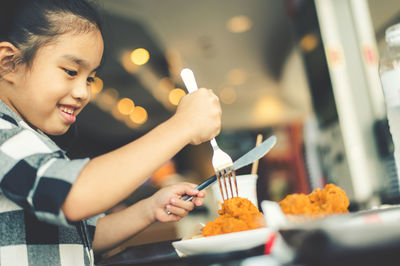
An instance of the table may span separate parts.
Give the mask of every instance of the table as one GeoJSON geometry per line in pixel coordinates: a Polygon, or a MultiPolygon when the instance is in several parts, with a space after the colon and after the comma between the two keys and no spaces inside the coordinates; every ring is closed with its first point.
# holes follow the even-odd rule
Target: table
{"type": "MultiPolygon", "coordinates": [[[[334,216],[286,228],[280,228],[279,235],[283,237],[284,242],[296,254],[287,266],[317,266],[321,265],[328,266],[344,265],[355,266],[359,265],[366,266],[400,265],[400,206],[395,206],[390,208],[371,210],[334,216]]],[[[264,244],[251,249],[232,252],[211,254],[204,254],[180,258],[176,253],[171,243],[176,240],[172,240],[138,246],[130,247],[116,255],[97,264],[102,266],[119,265],[154,265],[173,266],[182,265],[187,266],[206,265],[239,266],[246,258],[254,258],[263,254],[264,250],[264,244]]],[[[272,249],[272,254],[278,259],[277,252],[272,249]]],[[[278,249],[279,245],[275,243],[273,248],[278,249]]],[[[277,260],[273,265],[280,265],[277,260]]],[[[282,249],[285,255],[289,254],[282,249]]]]}
{"type": "Polygon", "coordinates": [[[167,241],[159,242],[136,246],[129,247],[123,251],[105,260],[101,260],[96,265],[102,266],[143,265],[182,266],[209,265],[214,264],[230,266],[239,265],[242,260],[250,257],[262,255],[264,251],[264,244],[251,249],[232,252],[209,254],[194,255],[181,258],[176,253],[171,243],[177,240],[167,241]]]}

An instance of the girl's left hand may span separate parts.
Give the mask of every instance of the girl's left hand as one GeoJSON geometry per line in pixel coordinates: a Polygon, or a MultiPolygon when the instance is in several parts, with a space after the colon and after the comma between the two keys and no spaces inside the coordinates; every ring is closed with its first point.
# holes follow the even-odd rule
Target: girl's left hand
{"type": "Polygon", "coordinates": [[[203,204],[203,200],[206,194],[205,190],[199,191],[194,188],[198,185],[190,183],[180,183],[178,184],[169,186],[161,189],[153,195],[150,199],[152,201],[154,210],[154,216],[155,220],[162,222],[167,222],[178,221],[187,215],[189,211],[193,210],[194,206],[200,206],[203,204]],[[196,196],[190,201],[184,201],[179,198],[185,194],[192,196],[196,196]],[[167,214],[166,210],[167,210],[171,213],[167,214]]]}

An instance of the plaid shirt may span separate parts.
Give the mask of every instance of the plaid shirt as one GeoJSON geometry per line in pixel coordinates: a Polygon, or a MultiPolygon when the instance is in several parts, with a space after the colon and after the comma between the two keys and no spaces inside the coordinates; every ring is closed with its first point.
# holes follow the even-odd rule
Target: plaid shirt
{"type": "Polygon", "coordinates": [[[60,209],[75,179],[89,159],[70,160],[63,151],[49,138],[41,132],[35,131],[28,125],[0,99],[0,266],[9,266],[80,265],[90,265],[93,260],[91,253],[86,247],[91,245],[93,239],[95,226],[98,217],[75,223],[68,222],[60,209]]]}

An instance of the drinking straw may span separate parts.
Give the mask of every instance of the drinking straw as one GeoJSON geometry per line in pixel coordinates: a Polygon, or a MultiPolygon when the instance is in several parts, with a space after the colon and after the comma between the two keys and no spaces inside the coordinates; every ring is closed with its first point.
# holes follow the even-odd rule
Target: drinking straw
{"type": "MultiPolygon", "coordinates": [[[[252,165],[251,174],[257,174],[258,167],[259,161],[260,160],[255,160],[257,161],[254,161],[252,165]]],[[[260,145],[262,141],[263,137],[262,134],[258,134],[257,137],[256,142],[256,146],[260,145]]]]}

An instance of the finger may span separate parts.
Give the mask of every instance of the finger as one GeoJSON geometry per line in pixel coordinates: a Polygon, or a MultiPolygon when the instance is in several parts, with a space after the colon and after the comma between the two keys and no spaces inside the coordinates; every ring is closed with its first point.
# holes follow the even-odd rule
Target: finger
{"type": "Polygon", "coordinates": [[[189,189],[185,191],[186,194],[192,196],[198,196],[199,190],[195,189],[189,189]]]}
{"type": "MultiPolygon", "coordinates": [[[[196,195],[192,196],[192,201],[191,199],[192,203],[195,198],[199,198],[201,199],[205,198],[206,194],[206,193],[203,189],[202,191],[198,191],[200,192],[196,195]]],[[[186,197],[186,199],[184,197],[183,200],[186,200],[190,197],[186,197]]]]}
{"type": "Polygon", "coordinates": [[[197,196],[197,195],[199,192],[200,191],[196,189],[197,185],[196,184],[188,183],[183,183],[183,187],[180,188],[184,190],[181,190],[182,193],[192,196],[197,196]]]}
{"type": "Polygon", "coordinates": [[[205,198],[206,196],[206,191],[204,190],[203,190],[199,191],[199,193],[197,194],[197,198],[205,198]]]}
{"type": "Polygon", "coordinates": [[[181,218],[187,215],[188,211],[182,208],[177,207],[172,205],[167,205],[166,207],[169,212],[170,210],[170,213],[175,215],[181,217],[181,218]]]}
{"type": "Polygon", "coordinates": [[[173,222],[179,221],[182,217],[176,215],[170,212],[167,216],[168,216],[168,221],[173,222]]]}
{"type": "Polygon", "coordinates": [[[180,208],[187,210],[185,211],[189,211],[193,210],[194,206],[194,203],[191,201],[187,201],[179,199],[174,199],[176,198],[170,200],[171,205],[180,208]]]}
{"type": "Polygon", "coordinates": [[[198,207],[198,206],[202,206],[203,204],[203,200],[199,198],[195,198],[193,201],[194,205],[198,207]]]}

